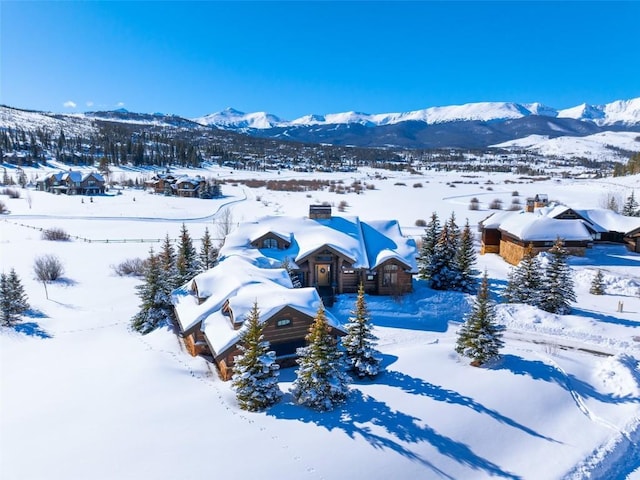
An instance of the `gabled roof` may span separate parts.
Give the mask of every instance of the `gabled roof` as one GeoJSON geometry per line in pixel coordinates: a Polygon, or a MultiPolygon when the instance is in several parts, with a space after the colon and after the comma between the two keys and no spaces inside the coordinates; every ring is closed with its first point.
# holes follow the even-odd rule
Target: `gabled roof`
{"type": "Polygon", "coordinates": [[[100,174],[96,172],[91,172],[86,174],[85,174],[82,179],[83,181],[88,178],[91,177],[92,177],[98,181],[104,182],[105,181],[103,176],[100,174]]]}
{"type": "Polygon", "coordinates": [[[547,241],[554,240],[558,237],[574,241],[586,240],[588,235],[591,240],[589,230],[597,233],[612,232],[628,233],[640,227],[640,218],[624,216],[607,209],[574,209],[561,205],[551,205],[536,209],[532,212],[518,211],[497,212],[480,222],[482,228],[498,228],[502,231],[513,235],[524,241],[547,241]],[[572,210],[580,218],[574,219],[557,219],[568,210],[572,210]]]}
{"type": "Polygon", "coordinates": [[[334,216],[328,219],[312,219],[301,217],[270,216],[262,218],[254,222],[243,223],[232,233],[226,237],[225,242],[220,251],[220,259],[233,255],[260,255],[274,260],[288,257],[297,263],[323,248],[328,248],[349,259],[354,268],[371,269],[392,258],[404,264],[414,272],[416,268],[416,246],[414,241],[403,237],[399,225],[396,221],[363,221],[356,217],[348,217],[334,216]],[[250,244],[270,232],[290,243],[289,248],[280,251],[251,249],[250,244]]]}
{"type": "MultiPolygon", "coordinates": [[[[251,284],[237,291],[235,295],[229,298],[229,305],[233,313],[235,323],[242,322],[243,326],[238,329],[234,329],[230,319],[219,310],[204,319],[202,329],[216,355],[223,353],[237,343],[246,329],[244,322],[257,299],[260,313],[260,321],[264,323],[286,307],[292,308],[312,318],[315,316],[321,304],[321,300],[315,288],[311,287],[294,289],[275,284],[267,286],[265,285],[251,284]]],[[[341,331],[345,330],[330,312],[325,311],[325,315],[329,325],[341,331]]]]}
{"type": "Polygon", "coordinates": [[[65,172],[62,176],[62,180],[65,181],[68,179],[72,181],[73,182],[80,182],[82,181],[84,177],[81,171],[69,171],[65,172]]]}
{"type": "Polygon", "coordinates": [[[220,310],[226,300],[235,295],[242,289],[250,285],[259,285],[264,286],[279,285],[288,289],[294,289],[289,276],[286,270],[279,268],[269,268],[269,265],[258,266],[258,262],[248,257],[232,256],[211,269],[198,275],[185,285],[172,292],[172,299],[182,332],[187,332],[215,311],[220,310]],[[207,299],[199,305],[198,300],[193,294],[194,282],[197,287],[198,297],[207,299]]]}
{"type": "Polygon", "coordinates": [[[417,273],[416,250],[416,245],[414,239],[407,239],[403,237],[398,222],[394,220],[387,221],[375,221],[361,222],[361,226],[367,253],[370,268],[375,268],[389,260],[395,260],[404,264],[412,273],[417,273]]]}
{"type": "Polygon", "coordinates": [[[608,209],[598,208],[599,209],[575,210],[576,214],[577,213],[594,226],[599,226],[601,231],[605,231],[625,233],[625,234],[640,228],[640,217],[630,217],[622,215],[608,209]]]}
{"type": "Polygon", "coordinates": [[[555,241],[558,237],[565,241],[591,241],[592,237],[587,229],[581,220],[561,220],[526,212],[518,212],[501,223],[499,229],[518,238],[523,241],[555,241]]]}

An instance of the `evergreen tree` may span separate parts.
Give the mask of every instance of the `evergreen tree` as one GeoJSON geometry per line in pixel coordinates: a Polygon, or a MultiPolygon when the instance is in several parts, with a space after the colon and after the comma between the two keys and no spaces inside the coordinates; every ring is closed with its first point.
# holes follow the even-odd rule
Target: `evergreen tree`
{"type": "Polygon", "coordinates": [[[209,231],[208,227],[205,227],[205,231],[203,236],[201,240],[201,248],[199,254],[199,263],[201,271],[206,271],[216,265],[218,255],[218,251],[213,245],[211,237],[209,231]]]}
{"type": "Polygon", "coordinates": [[[465,322],[459,331],[455,349],[457,353],[471,359],[471,365],[480,366],[491,360],[499,357],[499,351],[503,347],[502,336],[502,328],[496,324],[495,307],[489,297],[488,278],[485,270],[481,284],[470,313],[466,317],[465,322]]]}
{"type": "Polygon", "coordinates": [[[564,315],[569,313],[571,309],[570,302],[576,302],[573,282],[571,274],[571,270],[567,262],[568,253],[562,240],[558,238],[553,246],[549,251],[550,256],[549,261],[545,269],[544,276],[540,308],[548,312],[564,315]]]}
{"type": "Polygon", "coordinates": [[[426,280],[430,279],[431,273],[430,269],[431,265],[431,258],[436,244],[441,232],[441,228],[438,216],[433,211],[430,222],[426,225],[425,234],[422,238],[420,251],[417,259],[418,267],[418,278],[426,280]]]}
{"type": "Polygon", "coordinates": [[[365,300],[363,283],[359,286],[355,309],[351,313],[352,315],[346,325],[347,334],[340,340],[345,350],[345,357],[348,368],[359,377],[375,377],[380,371],[381,359],[378,352],[375,348],[375,342],[377,338],[372,332],[372,327],[365,300]]]}
{"type": "Polygon", "coordinates": [[[160,265],[161,275],[168,288],[172,290],[182,285],[178,282],[178,275],[176,261],[176,254],[171,240],[168,234],[166,234],[160,253],[158,254],[160,265]]]}
{"type": "Polygon", "coordinates": [[[533,252],[533,246],[529,244],[522,259],[516,268],[511,270],[508,276],[507,286],[503,295],[506,302],[511,303],[522,303],[538,307],[540,306],[541,302],[542,277],[541,268],[537,255],[533,252]]]}
{"type": "Polygon", "coordinates": [[[270,350],[270,343],[264,340],[263,332],[264,327],[259,318],[260,314],[256,300],[251,311],[243,324],[243,331],[239,348],[242,353],[234,358],[232,388],[236,393],[236,397],[241,408],[250,411],[258,411],[275,404],[282,396],[278,383],[279,366],[275,361],[275,352],[270,350]]]}
{"type": "Polygon", "coordinates": [[[3,272],[0,276],[0,320],[2,325],[9,326],[13,323],[14,317],[12,310],[10,292],[8,282],[8,275],[3,272]]]}
{"type": "Polygon", "coordinates": [[[325,318],[324,308],[320,306],[306,339],[307,346],[297,349],[298,358],[297,362],[299,366],[296,372],[296,378],[291,392],[297,403],[306,405],[317,410],[329,410],[338,404],[344,402],[348,395],[348,376],[340,370],[341,358],[335,339],[331,336],[329,326],[325,318]]]}
{"type": "Polygon", "coordinates": [[[467,218],[467,220],[461,233],[455,260],[455,265],[459,275],[454,289],[467,293],[475,293],[477,286],[475,275],[477,274],[474,268],[477,258],[473,243],[473,235],[467,218]]]}
{"type": "Polygon", "coordinates": [[[30,308],[28,302],[27,297],[19,277],[12,267],[9,274],[2,273],[0,276],[0,320],[3,325],[10,326],[17,322],[22,314],[30,308]]]}
{"type": "Polygon", "coordinates": [[[456,286],[459,273],[455,261],[456,253],[458,249],[458,230],[453,219],[453,213],[452,218],[444,224],[432,253],[430,261],[430,287],[437,290],[446,290],[454,288],[456,286]]]}
{"type": "Polygon", "coordinates": [[[159,257],[154,252],[151,247],[146,267],[144,283],[136,287],[141,302],[139,311],[132,319],[132,327],[137,331],[143,334],[149,333],[158,327],[173,322],[173,308],[169,293],[170,289],[163,274],[159,257]]]}
{"type": "Polygon", "coordinates": [[[603,279],[603,275],[602,270],[598,269],[596,274],[593,279],[591,283],[590,289],[590,293],[594,295],[601,295],[605,294],[605,289],[603,279]]]}
{"type": "Polygon", "coordinates": [[[182,225],[178,248],[176,264],[177,272],[177,285],[183,285],[193,278],[200,272],[200,268],[198,256],[189,233],[184,223],[182,225]]]}
{"type": "Polygon", "coordinates": [[[622,215],[634,217],[640,217],[640,211],[638,203],[635,199],[634,192],[633,190],[625,202],[622,211],[622,215]]]}

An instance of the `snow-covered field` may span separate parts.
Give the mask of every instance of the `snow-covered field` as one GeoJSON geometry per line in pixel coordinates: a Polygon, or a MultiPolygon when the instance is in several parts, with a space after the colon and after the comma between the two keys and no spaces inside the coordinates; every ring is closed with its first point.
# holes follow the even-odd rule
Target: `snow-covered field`
{"type": "MultiPolygon", "coordinates": [[[[428,219],[435,210],[443,220],[453,211],[461,224],[467,217],[472,225],[488,215],[487,204],[498,197],[508,207],[516,189],[521,199],[545,192],[550,198],[578,208],[601,207],[603,197],[612,193],[624,198],[640,185],[640,178],[532,182],[504,174],[484,174],[472,178],[456,173],[409,174],[365,169],[349,174],[254,173],[212,168],[205,176],[235,178],[324,176],[347,183],[360,179],[376,187],[360,195],[323,192],[283,193],[226,184],[219,200],[169,198],[136,190],[84,199],[23,190],[21,199],[0,198],[12,213],[0,217],[0,268],[15,268],[26,289],[33,310],[16,329],[0,328],[0,476],[4,479],[197,479],[211,477],[307,479],[371,478],[522,479],[640,478],[640,297],[640,256],[617,246],[601,246],[572,261],[578,301],[571,315],[559,317],[526,306],[500,305],[498,311],[507,328],[502,361],[489,368],[472,368],[454,353],[455,335],[472,298],[458,293],[432,291],[416,280],[414,292],[398,301],[383,297],[366,297],[387,372],[373,381],[353,382],[350,401],[333,412],[319,413],[294,405],[288,392],[296,369],[281,371],[282,402],[263,413],[247,413],[238,408],[229,384],[219,380],[211,364],[187,354],[167,328],[143,337],[129,330],[129,321],[138,308],[137,279],[117,277],[110,267],[128,258],[143,257],[160,244],[140,241],[178,236],[183,221],[194,239],[199,239],[223,206],[231,209],[234,221],[252,220],[267,214],[307,215],[309,203],[347,201],[347,214],[369,219],[398,218],[406,234],[419,236],[423,229],[414,226],[417,219],[428,219]],[[49,300],[31,272],[35,256],[47,253],[56,254],[65,264],[64,280],[48,286],[49,300]],[[41,228],[59,226],[78,239],[62,243],[41,240],[41,228]],[[598,267],[604,271],[607,295],[593,296],[587,292],[598,267]],[[467,210],[472,197],[480,199],[480,211],[467,210]]],[[[510,267],[494,254],[479,256],[478,269],[488,271],[493,296],[498,299],[510,267]]],[[[330,309],[336,317],[346,320],[356,297],[346,294],[330,309]]]]}

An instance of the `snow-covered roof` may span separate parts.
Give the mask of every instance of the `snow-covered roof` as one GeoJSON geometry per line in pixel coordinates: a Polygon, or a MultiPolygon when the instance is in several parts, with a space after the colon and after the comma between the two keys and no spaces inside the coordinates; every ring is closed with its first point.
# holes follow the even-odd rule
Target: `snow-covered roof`
{"type": "MultiPolygon", "coordinates": [[[[244,321],[257,300],[261,322],[266,322],[285,307],[291,307],[313,318],[316,314],[321,304],[321,300],[315,288],[288,288],[274,283],[270,285],[258,284],[246,285],[229,298],[229,305],[234,315],[234,323],[242,322],[243,326],[235,330],[229,317],[223,314],[221,310],[216,311],[204,319],[202,329],[216,354],[220,354],[239,341],[245,329],[244,321]]],[[[326,311],[325,315],[329,325],[342,331],[343,329],[340,323],[330,312],[326,311]]]]}
{"type": "MultiPolygon", "coordinates": [[[[322,247],[329,247],[349,259],[355,268],[373,269],[391,257],[404,264],[412,271],[416,271],[416,247],[414,241],[403,236],[397,221],[363,221],[356,217],[333,216],[326,219],[312,219],[301,217],[269,216],[253,222],[243,223],[232,233],[226,237],[224,246],[220,249],[220,259],[232,255],[247,255],[252,242],[270,232],[290,243],[288,248],[280,251],[260,250],[261,255],[279,259],[287,257],[297,263],[322,247]]],[[[254,248],[251,254],[258,255],[254,248]]]]}
{"type": "Polygon", "coordinates": [[[608,209],[599,208],[591,209],[571,209],[583,219],[556,219],[571,208],[564,205],[552,204],[544,207],[536,208],[533,212],[517,211],[499,211],[479,222],[483,228],[494,229],[498,228],[523,240],[554,240],[558,237],[568,240],[582,240],[585,232],[589,233],[588,228],[597,233],[612,232],[628,233],[640,228],[640,218],[624,216],[608,209]],[[582,228],[576,225],[580,224],[582,228]]]}
{"type": "Polygon", "coordinates": [[[602,208],[595,208],[597,209],[573,210],[578,214],[587,220],[590,224],[601,227],[601,229],[596,231],[606,231],[627,233],[640,228],[640,217],[630,217],[619,214],[611,210],[602,208]]]}
{"type": "Polygon", "coordinates": [[[62,176],[62,180],[64,181],[68,179],[72,181],[73,182],[80,182],[83,180],[84,176],[82,172],[78,171],[67,171],[69,172],[65,172],[62,176]]]}
{"type": "Polygon", "coordinates": [[[592,238],[589,232],[581,220],[571,220],[569,219],[561,220],[526,212],[519,212],[519,214],[511,216],[500,224],[500,229],[505,232],[515,236],[524,241],[555,241],[558,237],[565,241],[591,241],[592,238]]]}
{"type": "Polygon", "coordinates": [[[237,256],[230,256],[216,266],[198,275],[185,285],[175,290],[172,294],[172,298],[182,332],[188,331],[212,313],[222,308],[225,301],[250,285],[259,285],[263,287],[277,285],[290,289],[294,289],[289,276],[286,270],[279,268],[262,268],[256,264],[259,262],[249,257],[237,256]],[[197,287],[198,296],[193,295],[194,283],[197,287]],[[198,297],[206,299],[203,303],[198,304],[198,297]]]}

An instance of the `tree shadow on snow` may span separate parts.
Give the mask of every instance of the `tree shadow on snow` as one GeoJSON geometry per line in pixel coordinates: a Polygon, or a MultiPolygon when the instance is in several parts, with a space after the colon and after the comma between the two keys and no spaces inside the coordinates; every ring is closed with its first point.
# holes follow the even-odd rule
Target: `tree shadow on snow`
{"type": "Polygon", "coordinates": [[[545,363],[539,360],[529,360],[513,355],[507,354],[502,356],[502,362],[492,368],[499,370],[508,370],[517,375],[523,375],[528,376],[535,380],[540,380],[551,383],[554,383],[566,390],[572,395],[576,394],[581,397],[594,399],[604,403],[614,404],[627,403],[640,403],[640,398],[631,396],[616,396],[599,392],[591,385],[563,371],[559,368],[545,363]]]}
{"type": "Polygon", "coordinates": [[[41,311],[36,309],[30,309],[23,313],[24,316],[31,318],[48,318],[48,316],[41,311]]]}
{"type": "Polygon", "coordinates": [[[435,400],[451,404],[459,405],[470,408],[479,413],[487,415],[500,423],[508,425],[532,436],[552,442],[559,443],[558,441],[540,434],[532,429],[477,402],[472,398],[459,393],[408,375],[395,371],[386,371],[376,378],[376,383],[390,386],[398,388],[410,394],[426,396],[435,400]]]}
{"type": "Polygon", "coordinates": [[[430,469],[441,477],[453,479],[453,477],[445,473],[412,449],[408,448],[405,444],[430,443],[440,454],[476,470],[480,470],[492,476],[514,479],[520,478],[503,470],[497,465],[477,455],[466,445],[438,433],[427,425],[423,425],[420,419],[392,409],[383,402],[381,402],[355,389],[351,393],[349,401],[333,410],[326,412],[317,412],[308,408],[295,405],[291,394],[285,394],[283,401],[268,409],[267,414],[279,419],[300,421],[306,423],[312,423],[329,431],[341,430],[351,438],[362,437],[375,449],[389,449],[430,469]],[[382,433],[374,433],[381,429],[382,433]]]}
{"type": "Polygon", "coordinates": [[[600,313],[590,310],[583,309],[572,307],[571,314],[591,318],[601,322],[624,326],[627,327],[636,327],[640,326],[640,322],[620,318],[600,313]]]}
{"type": "Polygon", "coordinates": [[[14,327],[15,331],[26,335],[45,339],[52,338],[50,334],[44,330],[35,322],[24,322],[15,325],[14,327]]]}

